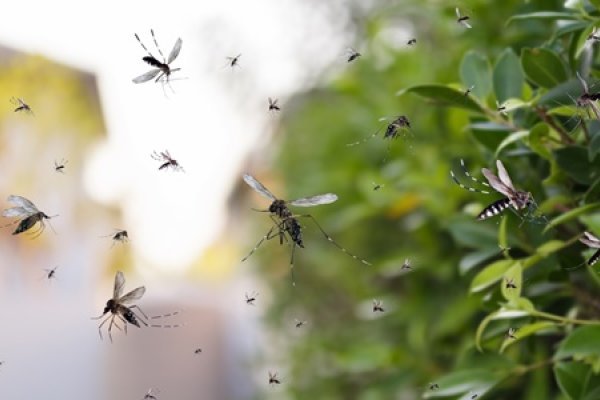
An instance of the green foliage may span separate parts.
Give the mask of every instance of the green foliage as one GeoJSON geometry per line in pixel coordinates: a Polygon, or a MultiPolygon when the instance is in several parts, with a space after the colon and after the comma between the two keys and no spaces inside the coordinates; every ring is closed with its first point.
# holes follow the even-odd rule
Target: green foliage
{"type": "MultiPolygon", "coordinates": [[[[293,398],[385,399],[394,398],[469,398],[474,393],[491,398],[600,399],[598,294],[600,275],[596,267],[578,268],[589,254],[577,240],[585,229],[600,234],[600,123],[572,102],[583,92],[575,73],[585,76],[592,91],[596,91],[594,77],[600,67],[596,57],[598,45],[585,39],[600,20],[597,2],[585,2],[573,9],[563,9],[557,2],[482,2],[471,11],[474,29],[465,31],[451,17],[453,9],[408,7],[404,13],[393,8],[371,15],[368,45],[360,61],[351,65],[332,85],[300,96],[287,106],[295,112],[286,115],[275,167],[292,197],[334,190],[341,199],[333,205],[310,209],[326,231],[345,247],[373,263],[368,268],[334,249],[307,220],[304,226],[306,248],[296,250],[296,288],[280,278],[270,280],[275,296],[269,317],[275,329],[285,332],[290,315],[307,314],[311,328],[287,341],[290,369],[287,390],[293,398]],[[495,159],[502,159],[516,187],[532,193],[538,208],[478,222],[474,217],[501,194],[487,196],[461,190],[450,180],[449,171],[460,172],[459,159],[464,159],[471,174],[483,167],[495,170],[495,159]],[[390,25],[393,12],[415,21],[427,20],[427,29],[416,24],[417,47],[392,51],[379,31],[390,25]],[[381,134],[359,146],[346,146],[386,127],[380,116],[408,115],[412,132],[385,144],[381,134]],[[376,319],[369,310],[372,298],[382,299],[387,312],[376,319]],[[412,259],[414,271],[400,270],[404,258],[412,259]],[[370,182],[386,185],[374,193],[370,182]],[[428,390],[428,382],[436,382],[440,389],[428,390]],[[515,328],[513,338],[506,335],[509,328],[515,328]]],[[[288,253],[274,247],[263,249],[264,271],[286,268],[288,253]]],[[[476,184],[463,176],[465,184],[476,184]]]]}

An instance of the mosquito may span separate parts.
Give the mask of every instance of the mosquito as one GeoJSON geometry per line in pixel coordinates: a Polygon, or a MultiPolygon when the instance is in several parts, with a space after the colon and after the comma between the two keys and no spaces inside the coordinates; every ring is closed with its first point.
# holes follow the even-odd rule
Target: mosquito
{"type": "Polygon", "coordinates": [[[406,258],[404,262],[401,267],[401,270],[411,270],[413,269],[411,263],[410,259],[406,258]]]}
{"type": "Polygon", "coordinates": [[[64,174],[64,170],[68,161],[68,160],[63,159],[62,158],[60,162],[54,161],[55,171],[55,172],[62,173],[64,174]]]}
{"type": "Polygon", "coordinates": [[[508,279],[506,279],[505,286],[506,289],[517,289],[517,285],[514,283],[514,279],[512,278],[508,279]]]}
{"type": "Polygon", "coordinates": [[[129,239],[127,230],[116,230],[116,232],[112,234],[101,237],[111,237],[111,238],[113,242],[111,246],[111,247],[115,245],[118,241],[119,242],[123,244],[129,242],[129,239]]]}
{"type": "Polygon", "coordinates": [[[596,41],[594,42],[600,41],[600,36],[596,35],[597,29],[595,26],[592,31],[587,38],[588,41],[596,41]]]}
{"type": "Polygon", "coordinates": [[[408,40],[407,45],[411,46],[416,44],[417,43],[417,39],[416,38],[412,38],[408,40]]]}
{"type": "Polygon", "coordinates": [[[496,108],[497,112],[498,112],[504,116],[507,116],[506,106],[503,104],[501,105],[496,99],[496,108]]]}
{"type": "Polygon", "coordinates": [[[271,371],[268,371],[269,379],[269,383],[270,385],[277,384],[277,385],[281,384],[281,381],[279,377],[278,379],[278,373],[276,372],[272,373],[271,371]]]}
{"type": "Polygon", "coordinates": [[[587,83],[581,76],[577,71],[577,77],[580,82],[582,86],[583,92],[575,101],[576,107],[585,109],[588,113],[588,119],[589,117],[589,109],[591,109],[595,115],[596,119],[600,120],[600,109],[595,102],[600,100],[600,92],[590,93],[589,88],[587,83]]]}
{"type": "Polygon", "coordinates": [[[439,385],[436,383],[433,382],[429,384],[429,390],[434,391],[434,390],[438,390],[439,389],[439,385]]]}
{"type": "Polygon", "coordinates": [[[352,49],[351,47],[347,49],[348,56],[347,61],[348,63],[352,62],[356,60],[362,56],[362,54],[357,51],[353,48],[352,49]]]}
{"type": "Polygon", "coordinates": [[[518,337],[515,336],[516,330],[515,328],[510,327],[506,333],[505,336],[506,339],[510,339],[514,340],[518,337]]]}
{"type": "Polygon", "coordinates": [[[245,295],[245,300],[248,305],[250,305],[254,306],[254,302],[255,302],[258,295],[258,292],[253,292],[249,295],[247,292],[245,295]]]}
{"type": "Polygon", "coordinates": [[[157,400],[157,398],[155,395],[159,393],[160,391],[157,389],[150,388],[146,394],[144,395],[143,400],[147,400],[148,399],[153,400],[157,400]]]}
{"type": "Polygon", "coordinates": [[[232,69],[237,66],[239,67],[239,60],[242,54],[241,53],[234,57],[226,57],[227,61],[228,59],[228,64],[232,69]]]}
{"type": "Polygon", "coordinates": [[[50,280],[55,278],[56,271],[58,268],[58,266],[53,267],[55,268],[49,269],[44,269],[44,270],[46,273],[46,277],[49,281],[50,280]]]}
{"type": "Polygon", "coordinates": [[[468,97],[472,92],[472,91],[475,87],[475,85],[471,85],[470,87],[465,90],[463,94],[465,96],[463,97],[468,97]]]}
{"type": "Polygon", "coordinates": [[[200,354],[202,353],[202,349],[201,348],[197,348],[194,352],[194,354],[200,354]]]}
{"type": "Polygon", "coordinates": [[[338,197],[332,193],[328,193],[309,197],[305,197],[290,201],[282,200],[277,198],[263,185],[256,178],[246,173],[243,178],[246,183],[258,193],[272,201],[267,210],[257,210],[263,212],[268,212],[274,224],[255,246],[246,257],[242,258],[242,262],[249,258],[260,246],[265,240],[269,240],[278,237],[281,245],[286,240],[290,239],[292,243],[292,247],[290,263],[290,268],[292,276],[292,284],[295,285],[293,268],[295,251],[296,247],[304,248],[304,244],[302,234],[302,227],[297,219],[302,218],[308,218],[313,222],[329,242],[348,255],[358,261],[366,265],[371,265],[369,262],[352,254],[339,244],[327,233],[323,229],[313,216],[309,214],[294,214],[288,207],[288,205],[299,207],[309,207],[332,203],[336,201],[338,197]]]}
{"type": "Polygon", "coordinates": [[[378,184],[374,182],[372,182],[373,187],[373,191],[377,191],[381,189],[386,185],[382,184],[378,184]]]}
{"type": "MultiPolygon", "coordinates": [[[[469,178],[473,181],[481,184],[486,187],[491,187],[506,197],[496,201],[485,208],[477,217],[478,220],[484,220],[500,214],[511,206],[516,211],[518,211],[535,205],[533,198],[531,193],[522,191],[515,189],[511,180],[502,162],[498,159],[496,162],[499,177],[486,168],[482,168],[482,172],[489,183],[481,182],[468,173],[463,160],[461,158],[461,163],[465,176],[469,178]]],[[[453,171],[450,171],[451,176],[455,183],[464,189],[473,192],[478,192],[484,194],[491,194],[488,191],[465,186],[457,179],[453,171]]]]}
{"type": "Polygon", "coordinates": [[[308,322],[304,320],[301,320],[295,319],[295,327],[297,328],[301,328],[301,327],[306,325],[308,322]]]}
{"type": "Polygon", "coordinates": [[[123,295],[122,294],[125,283],[125,279],[122,271],[117,271],[115,278],[113,293],[113,297],[108,300],[101,316],[92,319],[97,320],[103,318],[107,313],[111,313],[102,322],[97,329],[102,340],[102,327],[109,321],[108,333],[110,341],[112,342],[112,327],[115,326],[120,330],[124,330],[127,335],[127,323],[131,324],[139,328],[141,327],[140,323],[147,327],[159,327],[172,328],[179,327],[179,325],[149,325],[146,320],[172,316],[178,314],[177,312],[156,316],[149,318],[138,305],[130,305],[134,301],[141,299],[146,290],[143,285],[123,295]],[[115,318],[123,323],[123,327],[121,328],[115,318]],[[141,315],[136,314],[134,310],[135,308],[141,315]]]}
{"type": "Polygon", "coordinates": [[[383,313],[385,311],[383,307],[383,302],[379,300],[375,299],[373,301],[373,306],[372,308],[373,312],[379,312],[383,313]]]}
{"type": "MultiPolygon", "coordinates": [[[[585,231],[584,234],[585,237],[580,238],[579,241],[594,249],[600,249],[600,239],[589,232],[585,231]]],[[[587,262],[587,265],[591,266],[595,264],[600,258],[600,250],[597,250],[591,257],[587,262]]]]}
{"type": "Polygon", "coordinates": [[[167,59],[165,58],[157,42],[153,29],[151,29],[151,34],[155,45],[163,61],[159,61],[147,48],[136,33],[134,35],[137,40],[148,55],[143,57],[142,60],[155,68],[133,79],[133,82],[137,84],[146,82],[155,78],[155,83],[160,81],[163,85],[163,92],[165,83],[173,90],[170,84],[170,78],[171,74],[182,69],[180,68],[173,68],[170,66],[179,54],[182,46],[182,42],[181,37],[177,39],[167,59]]]}
{"type": "Polygon", "coordinates": [[[33,236],[32,239],[38,237],[45,229],[44,219],[48,220],[58,215],[49,216],[40,210],[29,200],[21,196],[11,195],[6,199],[16,206],[4,210],[2,214],[5,217],[13,217],[20,218],[18,226],[12,234],[17,235],[30,229],[39,222],[39,228],[33,232],[33,236]]]}
{"type": "Polygon", "coordinates": [[[470,17],[466,15],[462,16],[461,15],[459,8],[455,8],[455,12],[457,17],[457,23],[461,24],[463,27],[471,29],[472,27],[469,23],[470,17]]]}
{"type": "Polygon", "coordinates": [[[278,99],[273,99],[270,97],[268,98],[269,106],[269,111],[280,111],[280,107],[278,104],[278,99]]]}
{"type": "MultiPolygon", "coordinates": [[[[389,122],[386,128],[384,135],[384,139],[394,139],[399,137],[400,133],[411,128],[410,122],[407,117],[403,115],[399,115],[389,122]]],[[[370,136],[360,141],[355,142],[347,144],[348,148],[365,142],[373,138],[378,135],[381,130],[381,128],[374,133],[370,136]]],[[[380,121],[386,120],[386,118],[381,118],[380,121]]]]}
{"type": "Polygon", "coordinates": [[[171,168],[174,171],[180,171],[185,172],[177,161],[178,160],[173,159],[169,152],[166,150],[163,152],[157,153],[159,152],[154,151],[151,156],[155,160],[159,161],[162,163],[158,169],[159,171],[165,169],[171,168]]]}
{"type": "Polygon", "coordinates": [[[23,112],[30,115],[34,115],[34,114],[30,106],[21,98],[19,98],[11,97],[10,102],[16,107],[13,112],[23,112]]]}

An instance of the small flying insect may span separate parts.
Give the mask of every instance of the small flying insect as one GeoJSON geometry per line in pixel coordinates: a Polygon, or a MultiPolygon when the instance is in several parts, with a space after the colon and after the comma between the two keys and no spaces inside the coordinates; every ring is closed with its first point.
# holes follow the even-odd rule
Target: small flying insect
{"type": "Polygon", "coordinates": [[[21,98],[19,98],[11,97],[10,102],[16,107],[13,112],[23,112],[30,115],[34,115],[34,114],[30,106],[21,98]]]}
{"type": "MultiPolygon", "coordinates": [[[[403,115],[399,115],[386,125],[386,129],[384,135],[384,139],[394,139],[400,136],[400,132],[404,132],[411,129],[410,122],[407,117],[403,115]]],[[[348,148],[365,142],[377,136],[381,129],[380,127],[375,133],[364,139],[359,141],[347,144],[348,148]]],[[[381,118],[380,121],[384,121],[388,118],[381,118]]],[[[389,146],[388,149],[389,152],[389,146]]]]}
{"type": "Polygon", "coordinates": [[[49,269],[44,269],[44,270],[46,273],[46,277],[49,281],[50,280],[55,278],[56,271],[58,268],[58,266],[53,267],[55,268],[49,269]]]}
{"type": "Polygon", "coordinates": [[[226,57],[227,61],[228,59],[228,64],[232,69],[236,67],[237,65],[239,68],[239,60],[242,54],[238,54],[237,56],[233,57],[226,57]]]}
{"type": "Polygon", "coordinates": [[[268,98],[269,106],[269,111],[280,111],[280,108],[278,104],[278,99],[273,99],[270,97],[268,98]]]}
{"type": "Polygon", "coordinates": [[[116,230],[116,232],[112,234],[104,236],[102,237],[111,237],[111,238],[113,242],[111,246],[111,249],[118,241],[122,244],[129,242],[129,239],[127,230],[116,230]]]}
{"type": "Polygon", "coordinates": [[[302,320],[301,320],[295,319],[295,326],[296,328],[300,328],[308,323],[306,322],[308,321],[302,320]]]}
{"type": "Polygon", "coordinates": [[[44,231],[45,227],[44,219],[48,220],[56,216],[49,216],[37,209],[37,207],[29,200],[21,196],[11,195],[6,199],[16,206],[4,210],[2,214],[5,217],[13,217],[20,218],[18,226],[12,234],[16,235],[31,229],[35,224],[39,222],[39,228],[35,231],[33,233],[32,239],[38,237],[44,231]]]}
{"type": "Polygon", "coordinates": [[[171,168],[174,171],[180,171],[185,172],[178,162],[172,158],[169,152],[166,150],[163,152],[158,153],[155,150],[151,156],[154,160],[160,161],[162,163],[158,169],[159,171],[165,169],[171,168]]]}
{"type": "Polygon", "coordinates": [[[255,302],[258,295],[258,292],[253,292],[249,295],[247,292],[245,295],[245,300],[248,305],[250,305],[254,306],[254,302],[255,302]]]}
{"type": "Polygon", "coordinates": [[[401,267],[401,270],[411,270],[413,269],[411,263],[410,259],[406,258],[404,262],[401,267]]]}
{"type": "Polygon", "coordinates": [[[470,396],[470,400],[474,400],[478,398],[479,396],[479,394],[478,393],[474,393],[470,396]]]}
{"type": "Polygon", "coordinates": [[[439,389],[439,385],[437,383],[431,382],[433,383],[430,383],[428,387],[429,387],[429,390],[434,391],[432,390],[437,390],[439,389]]]}
{"type": "Polygon", "coordinates": [[[513,340],[517,338],[515,335],[517,329],[510,327],[506,333],[505,336],[506,339],[511,339],[513,340]]]}
{"type": "Polygon", "coordinates": [[[472,92],[472,91],[475,87],[475,85],[471,85],[469,88],[464,91],[463,95],[466,97],[468,97],[472,92]]]}
{"type": "Polygon", "coordinates": [[[277,384],[277,385],[281,384],[280,378],[278,378],[278,373],[276,372],[272,373],[271,371],[268,371],[269,379],[269,383],[270,385],[277,384]]]}
{"type": "Polygon", "coordinates": [[[197,348],[196,350],[195,348],[194,354],[200,354],[202,353],[202,349],[201,348],[197,348]]]}
{"type": "Polygon", "coordinates": [[[379,300],[375,299],[374,298],[372,308],[373,312],[379,312],[383,313],[385,311],[383,307],[383,302],[379,300]]]}
{"type": "Polygon", "coordinates": [[[506,289],[517,289],[517,285],[514,283],[514,279],[512,278],[508,279],[506,279],[505,286],[506,289]]]}
{"type": "Polygon", "coordinates": [[[141,286],[123,295],[122,294],[125,283],[125,279],[122,272],[118,271],[115,278],[113,293],[112,298],[108,300],[102,314],[98,317],[91,319],[102,319],[108,312],[110,315],[102,321],[98,328],[100,337],[102,340],[102,327],[109,320],[108,332],[111,343],[112,337],[111,333],[113,325],[121,331],[121,327],[115,321],[115,317],[122,322],[125,333],[127,333],[127,323],[131,324],[139,328],[141,322],[147,327],[147,323],[133,311],[134,308],[139,310],[143,314],[137,305],[126,306],[134,301],[141,299],[145,292],[145,287],[141,286]]]}
{"type": "Polygon", "coordinates": [[[407,45],[411,46],[416,44],[417,43],[417,39],[416,38],[412,38],[408,40],[407,45]]]}
{"type": "MultiPolygon", "coordinates": [[[[500,214],[510,207],[516,211],[518,211],[535,205],[533,198],[531,193],[526,192],[515,189],[511,180],[502,162],[498,159],[496,162],[499,177],[486,168],[482,168],[482,172],[489,183],[481,182],[468,173],[462,159],[461,163],[465,176],[477,183],[479,183],[486,187],[491,187],[506,197],[496,201],[485,208],[477,217],[478,220],[484,220],[500,214]]],[[[450,171],[451,176],[455,183],[465,190],[486,194],[491,194],[488,191],[465,186],[457,179],[453,171],[450,171]]]]}
{"type": "Polygon", "coordinates": [[[582,86],[583,92],[575,101],[577,107],[585,109],[588,114],[588,118],[590,119],[589,110],[590,108],[594,114],[596,119],[600,120],[600,109],[595,102],[600,100],[600,92],[590,93],[589,88],[587,83],[581,76],[577,71],[577,77],[580,82],[582,86]]]}
{"type": "Polygon", "coordinates": [[[587,40],[588,41],[592,41],[596,42],[600,41],[600,36],[596,35],[597,29],[598,28],[594,27],[591,33],[588,35],[587,40]]]}
{"type": "Polygon", "coordinates": [[[377,191],[381,189],[386,185],[382,184],[378,184],[374,182],[372,182],[373,187],[373,191],[377,191]]]}
{"type": "MultiPolygon", "coordinates": [[[[592,248],[600,249],[600,239],[589,232],[585,231],[584,234],[585,237],[580,238],[579,241],[583,243],[592,248]]],[[[597,250],[589,259],[587,262],[587,265],[591,266],[595,264],[600,258],[600,250],[597,250]]]]}
{"type": "Polygon", "coordinates": [[[55,172],[62,173],[64,174],[64,170],[68,161],[68,160],[63,159],[62,158],[60,162],[54,161],[55,171],[55,172]]]}
{"type": "Polygon", "coordinates": [[[134,35],[137,40],[148,55],[143,57],[142,60],[155,68],[133,79],[133,82],[137,84],[146,82],[155,78],[155,83],[160,81],[163,85],[163,92],[166,83],[171,89],[174,92],[170,84],[170,80],[171,74],[182,69],[180,68],[173,68],[169,65],[178,57],[182,46],[182,42],[181,37],[177,39],[167,59],[165,58],[157,42],[153,29],[151,29],[151,34],[155,45],[163,61],[159,61],[147,48],[136,33],[134,35]]]}
{"type": "Polygon", "coordinates": [[[463,27],[471,29],[472,27],[469,23],[470,17],[466,15],[462,16],[461,15],[459,8],[455,8],[455,12],[457,17],[457,23],[461,24],[463,27]]]}
{"type": "Polygon", "coordinates": [[[143,400],[157,400],[157,398],[155,395],[159,393],[160,391],[157,389],[150,388],[146,394],[144,395],[143,400]]]}
{"type": "Polygon", "coordinates": [[[348,56],[347,61],[348,63],[352,62],[356,60],[362,56],[363,55],[351,47],[347,49],[348,56]]]}
{"type": "Polygon", "coordinates": [[[504,116],[507,116],[506,106],[504,104],[500,104],[496,99],[496,103],[497,111],[504,116]]]}
{"type": "Polygon", "coordinates": [[[290,268],[292,276],[292,284],[295,285],[293,268],[294,264],[294,256],[296,247],[304,248],[304,244],[302,236],[302,227],[297,219],[302,218],[307,218],[311,220],[329,242],[348,255],[358,261],[366,265],[372,265],[363,259],[356,256],[337,243],[329,234],[327,234],[313,216],[309,214],[294,214],[288,207],[288,205],[299,207],[310,207],[320,205],[334,203],[337,199],[337,195],[330,193],[296,199],[291,201],[282,200],[277,198],[263,185],[256,178],[246,173],[243,178],[246,183],[258,193],[272,201],[267,210],[256,210],[262,212],[268,212],[274,225],[269,230],[242,261],[247,260],[260,246],[265,240],[269,240],[278,237],[281,244],[289,238],[292,243],[292,249],[290,261],[290,268]]]}

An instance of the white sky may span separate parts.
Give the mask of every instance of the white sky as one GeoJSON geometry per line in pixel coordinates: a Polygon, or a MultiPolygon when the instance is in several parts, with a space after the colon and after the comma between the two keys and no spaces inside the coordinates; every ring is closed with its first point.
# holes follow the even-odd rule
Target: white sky
{"type": "Polygon", "coordinates": [[[148,1],[91,2],[63,0],[4,3],[2,12],[5,17],[0,25],[0,42],[20,50],[36,53],[96,73],[108,134],[89,157],[85,172],[86,186],[91,196],[100,202],[121,206],[125,220],[122,228],[137,232],[131,243],[137,258],[174,273],[184,271],[216,237],[224,223],[226,200],[233,183],[239,178],[245,157],[273,127],[273,116],[267,112],[267,96],[278,98],[283,108],[287,97],[309,85],[320,72],[333,64],[345,67],[344,50],[350,44],[345,31],[349,16],[340,2],[290,0],[148,1]],[[151,82],[135,85],[130,79],[151,69],[141,59],[145,54],[133,36],[137,32],[150,50],[156,55],[149,28],[154,29],[163,53],[169,53],[177,37],[183,40],[182,51],[172,66],[183,68],[177,75],[189,79],[172,82],[176,93],[165,97],[159,84],[151,82]],[[152,151],[166,149],[180,162],[186,172],[157,171],[158,163],[150,158],[152,151]],[[225,57],[240,54],[240,67],[233,71],[226,67],[225,57]]]}

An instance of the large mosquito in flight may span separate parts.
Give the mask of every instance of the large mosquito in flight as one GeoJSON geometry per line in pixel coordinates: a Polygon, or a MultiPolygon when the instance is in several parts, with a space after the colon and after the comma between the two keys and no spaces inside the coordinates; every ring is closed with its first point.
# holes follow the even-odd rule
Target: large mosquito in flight
{"type": "MultiPolygon", "coordinates": [[[[102,328],[106,322],[110,321],[108,329],[109,340],[112,342],[112,327],[116,326],[119,330],[123,329],[127,335],[127,323],[131,324],[139,328],[141,323],[147,327],[149,318],[138,305],[128,305],[133,302],[140,299],[144,294],[146,290],[144,286],[140,286],[124,295],[122,295],[125,283],[125,279],[122,272],[118,271],[115,278],[113,293],[112,298],[108,300],[102,314],[99,317],[91,318],[96,320],[103,318],[107,313],[111,313],[102,322],[98,328],[100,337],[102,340],[102,328]],[[123,328],[119,326],[115,318],[119,319],[123,324],[123,328]],[[136,309],[140,312],[141,317],[132,310],[136,309]]],[[[166,317],[175,315],[179,312],[177,312],[151,317],[151,319],[166,317]]],[[[179,327],[179,325],[149,325],[152,327],[164,327],[168,328],[175,327],[179,327]]]]}
{"type": "Polygon", "coordinates": [[[592,248],[598,249],[590,258],[587,262],[587,265],[591,266],[595,264],[600,258],[600,238],[597,237],[586,231],[584,234],[585,237],[580,238],[579,241],[583,243],[592,248]]]}
{"type": "Polygon", "coordinates": [[[294,214],[288,207],[288,205],[299,207],[308,207],[332,203],[337,200],[337,195],[329,193],[287,201],[276,198],[270,191],[255,178],[249,174],[245,174],[243,178],[246,183],[258,193],[272,201],[268,209],[258,211],[269,212],[274,224],[267,233],[255,246],[246,257],[241,260],[244,261],[250,257],[260,246],[265,240],[269,240],[278,237],[281,245],[286,240],[291,239],[292,245],[292,250],[290,262],[290,267],[292,275],[292,284],[295,285],[293,271],[294,261],[294,257],[296,246],[304,248],[304,244],[302,236],[302,227],[299,222],[298,218],[304,217],[312,220],[327,240],[348,255],[366,265],[371,265],[369,262],[356,256],[334,241],[332,237],[324,231],[313,216],[309,214],[294,214]]]}
{"type": "Polygon", "coordinates": [[[49,216],[40,210],[29,200],[21,196],[11,195],[6,199],[16,206],[4,210],[2,214],[5,217],[13,217],[20,218],[18,226],[12,234],[17,235],[30,229],[39,222],[39,228],[33,232],[33,238],[39,237],[45,228],[44,220],[55,216],[49,216]]]}
{"type": "Polygon", "coordinates": [[[155,82],[161,82],[169,85],[170,77],[172,73],[180,70],[182,68],[173,68],[169,65],[176,59],[180,52],[182,45],[182,39],[178,37],[167,59],[165,58],[158,44],[153,30],[151,28],[151,34],[155,45],[163,61],[159,61],[147,48],[136,33],[135,37],[148,55],[142,58],[143,61],[155,68],[133,79],[134,84],[146,82],[155,78],[155,82]]]}
{"type": "MultiPolygon", "coordinates": [[[[485,167],[481,171],[489,183],[481,182],[467,172],[463,159],[460,161],[465,175],[473,181],[487,187],[491,187],[506,197],[496,201],[485,208],[477,217],[478,220],[484,220],[500,214],[511,206],[516,212],[534,205],[534,202],[531,193],[515,189],[513,184],[503,164],[499,159],[496,162],[499,177],[485,167]]],[[[465,190],[486,194],[490,194],[489,191],[468,187],[461,183],[456,177],[453,171],[450,171],[451,176],[455,183],[465,190]]]]}

